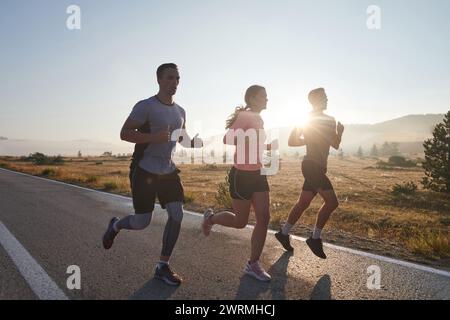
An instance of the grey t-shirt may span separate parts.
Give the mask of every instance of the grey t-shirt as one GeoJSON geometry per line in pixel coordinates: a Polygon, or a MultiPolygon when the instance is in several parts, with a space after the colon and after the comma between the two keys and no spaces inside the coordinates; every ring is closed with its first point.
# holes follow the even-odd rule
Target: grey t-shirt
{"type": "MultiPolygon", "coordinates": [[[[145,100],[139,101],[134,107],[128,118],[142,125],[147,121],[150,125],[150,133],[156,133],[170,127],[170,133],[175,130],[184,128],[185,124],[185,110],[175,103],[172,105],[163,104],[155,95],[145,100]]],[[[172,156],[175,150],[177,139],[172,136],[175,141],[159,144],[149,144],[145,150],[142,158],[139,163],[139,166],[146,171],[155,174],[169,174],[177,169],[172,159],[172,156]]]]}
{"type": "Polygon", "coordinates": [[[303,131],[303,135],[305,139],[307,152],[304,158],[304,160],[312,161],[316,163],[321,167],[325,169],[327,168],[327,162],[332,139],[336,134],[336,122],[333,117],[323,114],[315,114],[311,113],[309,120],[303,131]]]}

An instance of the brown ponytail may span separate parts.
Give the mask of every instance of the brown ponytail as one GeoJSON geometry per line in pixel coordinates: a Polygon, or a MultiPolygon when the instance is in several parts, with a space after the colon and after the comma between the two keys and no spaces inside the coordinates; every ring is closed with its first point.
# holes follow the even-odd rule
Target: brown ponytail
{"type": "Polygon", "coordinates": [[[249,107],[239,106],[237,108],[236,106],[234,113],[230,115],[228,119],[226,121],[226,127],[224,128],[228,129],[231,127],[236,120],[240,112],[245,111],[250,109],[249,107]]]}
{"type": "Polygon", "coordinates": [[[230,115],[226,122],[226,129],[229,129],[233,124],[236,120],[240,112],[246,111],[251,109],[248,105],[249,105],[249,100],[250,98],[255,96],[260,90],[265,90],[265,88],[261,86],[257,85],[253,85],[246,90],[245,97],[245,103],[246,101],[247,106],[240,106],[236,107],[234,113],[230,115]]]}

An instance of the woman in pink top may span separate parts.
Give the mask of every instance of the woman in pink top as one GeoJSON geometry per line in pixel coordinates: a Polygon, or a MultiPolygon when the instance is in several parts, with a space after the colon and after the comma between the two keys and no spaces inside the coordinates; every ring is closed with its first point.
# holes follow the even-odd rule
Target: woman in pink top
{"type": "Polygon", "coordinates": [[[265,88],[255,85],[247,89],[245,96],[246,106],[237,108],[227,121],[226,126],[228,130],[224,137],[224,143],[237,146],[234,158],[234,165],[229,173],[229,189],[233,202],[233,212],[226,211],[214,213],[212,209],[207,209],[204,214],[204,220],[202,226],[205,236],[209,235],[211,229],[214,224],[240,229],[247,226],[251,205],[255,211],[256,221],[251,240],[251,255],[244,271],[259,280],[264,281],[270,281],[271,277],[262,267],[259,262],[265,241],[270,218],[269,207],[269,187],[266,176],[261,173],[262,163],[262,156],[264,149],[270,150],[276,148],[277,141],[273,141],[269,146],[264,144],[266,137],[264,130],[264,123],[259,113],[266,108],[268,99],[265,88]]]}

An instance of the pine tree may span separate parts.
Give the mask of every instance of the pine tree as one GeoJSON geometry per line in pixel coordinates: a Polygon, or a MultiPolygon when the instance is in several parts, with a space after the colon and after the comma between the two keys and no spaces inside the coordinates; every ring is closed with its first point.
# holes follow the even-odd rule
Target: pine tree
{"type": "Polygon", "coordinates": [[[359,146],[358,150],[356,156],[357,154],[357,157],[361,159],[361,157],[362,159],[364,155],[363,150],[361,146],[359,146]]]}
{"type": "Polygon", "coordinates": [[[373,144],[370,154],[371,157],[378,157],[378,149],[376,145],[377,144],[373,144]]]}
{"type": "Polygon", "coordinates": [[[388,155],[392,156],[396,156],[400,155],[400,153],[398,147],[399,144],[395,142],[393,142],[392,144],[391,142],[390,150],[390,154],[388,155]]]}
{"type": "Polygon", "coordinates": [[[425,150],[425,160],[423,163],[423,169],[424,167],[426,177],[424,177],[422,183],[425,188],[440,192],[450,193],[450,111],[448,111],[444,118],[443,122],[435,126],[433,133],[433,138],[426,140],[423,145],[425,150]]]}
{"type": "Polygon", "coordinates": [[[400,153],[398,147],[399,144],[395,142],[390,143],[386,142],[384,142],[379,152],[381,156],[393,156],[400,155],[400,153]]]}
{"type": "Polygon", "coordinates": [[[390,152],[390,146],[388,142],[384,142],[380,150],[380,155],[384,156],[388,156],[390,152]]]}

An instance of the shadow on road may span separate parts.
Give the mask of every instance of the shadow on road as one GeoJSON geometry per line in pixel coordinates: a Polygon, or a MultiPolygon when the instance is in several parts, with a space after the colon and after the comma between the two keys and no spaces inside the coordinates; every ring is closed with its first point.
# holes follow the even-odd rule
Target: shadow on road
{"type": "Polygon", "coordinates": [[[134,300],[166,300],[171,297],[171,295],[179,288],[175,286],[170,286],[166,284],[163,281],[153,278],[147,282],[139,289],[133,294],[128,298],[134,300]]]}
{"type": "Polygon", "coordinates": [[[331,300],[331,279],[329,275],[328,274],[323,276],[322,276],[317,283],[312,291],[310,299],[313,300],[331,300]]]}

